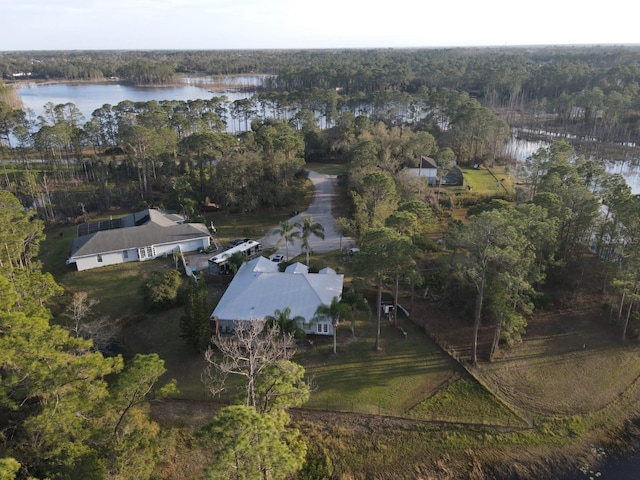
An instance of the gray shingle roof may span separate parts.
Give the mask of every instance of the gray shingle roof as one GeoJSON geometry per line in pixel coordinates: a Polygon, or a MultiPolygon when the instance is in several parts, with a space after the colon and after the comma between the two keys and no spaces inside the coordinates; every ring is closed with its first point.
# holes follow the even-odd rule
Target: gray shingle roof
{"type": "Polygon", "coordinates": [[[71,257],[80,257],[155,245],[183,242],[210,236],[209,232],[205,224],[176,223],[181,221],[181,217],[173,214],[167,214],[157,210],[146,210],[122,218],[123,228],[101,231],[78,237],[73,241],[71,257]],[[136,227],[135,223],[143,219],[145,215],[149,215],[149,221],[136,227]]]}

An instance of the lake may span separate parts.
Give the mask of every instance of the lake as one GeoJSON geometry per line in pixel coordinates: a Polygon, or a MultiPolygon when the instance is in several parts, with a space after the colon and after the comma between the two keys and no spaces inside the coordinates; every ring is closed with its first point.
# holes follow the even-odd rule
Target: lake
{"type": "Polygon", "coordinates": [[[605,459],[600,467],[585,467],[582,471],[561,480],[635,480],[640,479],[640,450],[635,450],[622,459],[605,459]]]}
{"type": "MultiPolygon", "coordinates": [[[[640,150],[635,146],[619,146],[619,153],[609,153],[607,158],[596,157],[595,155],[588,157],[600,161],[609,173],[622,175],[626,180],[631,189],[634,194],[640,194],[640,150]]],[[[550,142],[541,140],[531,140],[519,137],[516,131],[507,143],[504,151],[519,162],[523,162],[540,148],[545,148],[550,146],[550,142]]]]}
{"type": "MultiPolygon", "coordinates": [[[[16,89],[23,103],[23,108],[32,110],[36,116],[44,114],[44,105],[51,101],[54,105],[72,103],[77,107],[84,117],[85,121],[91,120],[91,113],[106,104],[114,106],[122,101],[145,102],[149,101],[176,100],[184,101],[226,96],[230,102],[248,97],[253,94],[245,89],[252,87],[256,88],[264,82],[265,76],[243,76],[241,77],[187,77],[183,79],[184,85],[155,87],[141,87],[119,84],[114,82],[96,83],[66,83],[44,84],[28,84],[16,89]]],[[[227,123],[232,126],[232,121],[227,123]]]]}

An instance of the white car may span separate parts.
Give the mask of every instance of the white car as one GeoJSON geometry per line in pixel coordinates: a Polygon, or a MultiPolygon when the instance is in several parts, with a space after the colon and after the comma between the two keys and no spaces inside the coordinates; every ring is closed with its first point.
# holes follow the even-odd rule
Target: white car
{"type": "Polygon", "coordinates": [[[274,254],[271,259],[273,262],[280,263],[284,261],[284,255],[280,254],[274,254]]]}

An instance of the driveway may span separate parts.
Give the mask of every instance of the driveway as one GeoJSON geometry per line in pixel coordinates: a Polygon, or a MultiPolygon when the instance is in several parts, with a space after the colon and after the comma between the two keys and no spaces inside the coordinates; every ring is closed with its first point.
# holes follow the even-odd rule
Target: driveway
{"type": "MultiPolygon", "coordinates": [[[[323,240],[313,235],[309,237],[309,245],[311,250],[319,253],[333,251],[347,248],[353,245],[353,239],[349,237],[341,237],[336,231],[336,223],[332,213],[332,204],[337,177],[333,175],[323,174],[313,171],[309,171],[309,178],[314,186],[314,197],[308,209],[289,219],[289,223],[302,223],[306,217],[312,217],[313,223],[320,223],[324,228],[325,239],[323,240]]],[[[281,239],[280,235],[274,232],[280,227],[275,226],[260,240],[265,248],[274,248],[281,239]]],[[[296,239],[293,244],[288,245],[289,260],[302,253],[301,240],[296,239]]],[[[287,249],[282,241],[277,253],[287,256],[287,249]]]]}

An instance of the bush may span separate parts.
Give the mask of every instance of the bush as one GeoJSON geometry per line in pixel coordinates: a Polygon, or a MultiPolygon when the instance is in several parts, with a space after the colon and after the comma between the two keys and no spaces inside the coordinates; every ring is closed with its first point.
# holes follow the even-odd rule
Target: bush
{"type": "Polygon", "coordinates": [[[141,287],[141,292],[146,308],[151,311],[158,311],[168,308],[172,308],[180,304],[182,299],[180,294],[183,283],[183,278],[179,271],[171,270],[165,273],[159,272],[152,272],[141,287]]]}

